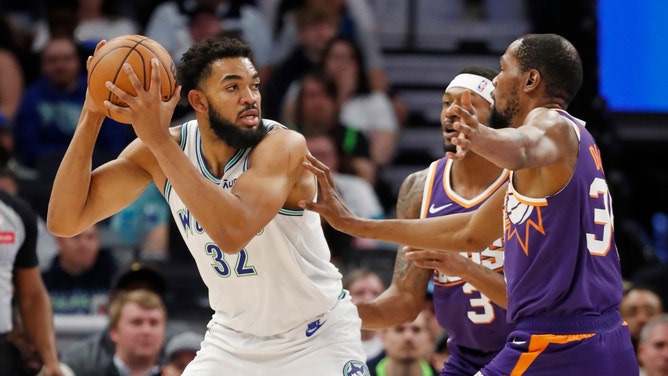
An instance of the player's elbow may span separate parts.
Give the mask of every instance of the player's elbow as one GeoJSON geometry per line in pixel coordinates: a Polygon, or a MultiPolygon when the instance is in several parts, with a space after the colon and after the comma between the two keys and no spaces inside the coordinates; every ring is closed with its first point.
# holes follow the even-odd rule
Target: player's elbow
{"type": "Polygon", "coordinates": [[[65,220],[57,217],[49,212],[46,219],[46,226],[49,232],[55,236],[60,237],[71,237],[77,235],[77,228],[69,223],[65,220]]]}
{"type": "Polygon", "coordinates": [[[226,254],[235,254],[240,252],[247,245],[250,240],[248,239],[231,236],[228,234],[222,234],[217,236],[213,235],[211,237],[222,252],[226,254]]]}

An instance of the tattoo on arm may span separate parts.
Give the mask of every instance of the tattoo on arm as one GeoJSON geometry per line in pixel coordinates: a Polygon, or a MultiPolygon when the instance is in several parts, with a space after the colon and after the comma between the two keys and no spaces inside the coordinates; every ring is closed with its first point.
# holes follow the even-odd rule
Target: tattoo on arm
{"type": "MultiPolygon", "coordinates": [[[[427,169],[410,174],[401,185],[396,206],[397,219],[416,219],[420,217],[424,186],[427,173],[427,169]]],[[[401,245],[397,251],[392,279],[392,283],[398,286],[401,290],[408,291],[417,291],[424,288],[432,275],[432,271],[415,266],[414,263],[405,259],[401,245]]]]}

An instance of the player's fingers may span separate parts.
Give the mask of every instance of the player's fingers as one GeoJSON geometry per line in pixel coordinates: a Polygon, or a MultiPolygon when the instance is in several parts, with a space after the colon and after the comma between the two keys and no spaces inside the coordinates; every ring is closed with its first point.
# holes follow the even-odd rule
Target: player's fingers
{"type": "Polygon", "coordinates": [[[152,60],[151,58],[151,84],[149,90],[150,91],[160,91],[161,85],[161,79],[159,61],[157,58],[153,58],[152,60]]]}
{"type": "Polygon", "coordinates": [[[421,248],[417,248],[410,246],[404,246],[403,245],[402,250],[404,253],[417,252],[422,251],[422,249],[421,248]]]}
{"type": "MultiPolygon", "coordinates": [[[[117,86],[112,82],[108,80],[105,84],[106,88],[123,102],[128,103],[135,97],[126,92],[117,86]]],[[[112,105],[114,104],[110,102],[111,106],[112,105]]],[[[107,106],[106,103],[105,106],[107,106]]]]}
{"type": "Polygon", "coordinates": [[[115,104],[108,100],[104,100],[104,105],[108,111],[112,114],[119,116],[117,117],[122,117],[131,118],[132,114],[132,110],[128,107],[124,106],[120,106],[115,104]]]}
{"type": "Polygon", "coordinates": [[[136,93],[140,93],[140,92],[145,90],[142,83],[137,76],[132,67],[129,63],[124,63],[122,67],[123,70],[127,76],[130,82],[134,88],[136,93]]]}
{"type": "Polygon", "coordinates": [[[469,111],[463,107],[461,106],[454,106],[453,112],[459,117],[460,122],[473,125],[474,123],[478,124],[477,123],[469,111]]]}
{"type": "Polygon", "coordinates": [[[300,200],[298,203],[298,206],[302,208],[307,210],[314,211],[315,203],[311,201],[304,200],[300,200]]]}
{"type": "Polygon", "coordinates": [[[415,259],[417,260],[413,260],[413,264],[416,266],[423,268],[430,269],[436,269],[435,267],[436,263],[431,260],[424,259],[415,259]]]}
{"type": "Polygon", "coordinates": [[[171,108],[175,108],[178,104],[180,100],[180,96],[181,88],[183,88],[180,85],[176,86],[170,98],[167,102],[168,104],[171,108]]]}
{"type": "Polygon", "coordinates": [[[307,160],[316,168],[322,172],[321,177],[324,177],[327,181],[328,185],[332,186],[334,185],[333,181],[333,177],[330,169],[327,165],[320,161],[311,154],[309,152],[307,155],[307,160]]]}
{"type": "Polygon", "coordinates": [[[467,89],[468,90],[464,90],[463,95],[462,93],[461,100],[462,108],[466,110],[467,112],[473,116],[476,112],[475,109],[472,104],[471,96],[471,92],[467,89]]]}
{"type": "Polygon", "coordinates": [[[318,185],[318,197],[325,199],[329,197],[329,183],[323,170],[315,166],[309,161],[304,161],[303,164],[304,167],[316,176],[316,178],[318,185]]]}
{"type": "Polygon", "coordinates": [[[453,124],[453,129],[459,132],[459,136],[464,136],[464,137],[471,132],[471,128],[464,122],[460,121],[455,121],[453,124]]]}

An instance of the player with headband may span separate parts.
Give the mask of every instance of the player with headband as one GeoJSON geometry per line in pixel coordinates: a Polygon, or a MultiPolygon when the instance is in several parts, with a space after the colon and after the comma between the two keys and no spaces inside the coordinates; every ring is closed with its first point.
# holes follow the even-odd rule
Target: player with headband
{"type": "MultiPolygon", "coordinates": [[[[433,294],[435,314],[439,323],[449,334],[448,348],[451,354],[440,372],[440,376],[472,375],[485,365],[501,350],[512,328],[506,321],[505,301],[506,291],[502,273],[504,257],[500,238],[481,253],[454,253],[434,252],[430,258],[416,262],[406,259],[401,248],[397,253],[391,286],[375,300],[357,305],[365,329],[379,329],[412,321],[423,308],[429,281],[433,280],[434,287],[433,294]]],[[[456,161],[444,157],[433,162],[428,168],[411,174],[402,183],[397,204],[397,218],[422,218],[447,215],[475,210],[508,180],[509,172],[498,167],[475,153],[469,152],[464,158],[456,161]]],[[[447,87],[442,97],[441,126],[446,151],[456,151],[450,140],[459,134],[453,130],[453,123],[459,119],[450,112],[454,105],[461,105],[481,119],[487,119],[491,110],[494,70],[477,67],[469,67],[460,71],[447,87]]]]}

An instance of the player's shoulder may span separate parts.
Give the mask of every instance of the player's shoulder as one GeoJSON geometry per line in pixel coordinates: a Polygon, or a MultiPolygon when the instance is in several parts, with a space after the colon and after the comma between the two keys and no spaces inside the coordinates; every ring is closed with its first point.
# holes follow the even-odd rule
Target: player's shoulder
{"type": "Polygon", "coordinates": [[[429,170],[430,169],[426,168],[421,170],[415,171],[406,176],[401,184],[399,192],[399,196],[404,198],[411,197],[416,200],[422,200],[422,193],[429,170]]]}
{"type": "Polygon", "coordinates": [[[263,119],[262,121],[268,132],[262,143],[276,145],[288,148],[295,147],[305,147],[306,143],[305,138],[302,134],[297,131],[290,129],[284,125],[273,120],[263,119]]]}
{"type": "Polygon", "coordinates": [[[525,118],[524,124],[527,124],[542,128],[570,126],[568,119],[562,115],[560,110],[546,107],[537,107],[530,111],[525,118]]]}

